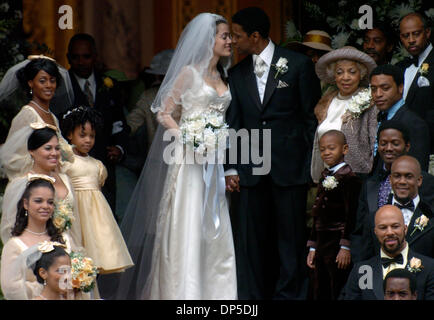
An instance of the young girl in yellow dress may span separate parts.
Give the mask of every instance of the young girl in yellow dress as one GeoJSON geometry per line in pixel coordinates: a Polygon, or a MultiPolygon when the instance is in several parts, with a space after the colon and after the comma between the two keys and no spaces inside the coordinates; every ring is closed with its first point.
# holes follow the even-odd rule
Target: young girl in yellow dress
{"type": "Polygon", "coordinates": [[[82,229],[83,243],[88,256],[92,258],[100,274],[122,272],[127,268],[134,265],[119,228],[108,203],[101,191],[103,185],[107,177],[107,171],[102,162],[88,155],[94,145],[96,128],[102,124],[101,116],[96,110],[86,107],[78,107],[65,114],[61,123],[61,129],[63,134],[73,146],[74,156],[74,162],[65,164],[63,169],[70,178],[75,191],[82,229]]]}

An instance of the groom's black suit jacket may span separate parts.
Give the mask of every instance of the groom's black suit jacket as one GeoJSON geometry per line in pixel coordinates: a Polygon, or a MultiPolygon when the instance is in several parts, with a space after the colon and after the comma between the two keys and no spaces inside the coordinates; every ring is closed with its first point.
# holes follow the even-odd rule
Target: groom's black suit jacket
{"type": "MultiPolygon", "coordinates": [[[[424,76],[429,80],[430,84],[429,86],[421,87],[418,86],[417,81],[421,75],[418,71],[408,91],[405,101],[408,108],[417,114],[423,119],[425,120],[428,125],[430,132],[431,155],[434,153],[434,48],[431,51],[424,61],[424,63],[429,63],[428,73],[424,76]]],[[[405,69],[411,65],[411,60],[407,58],[397,64],[405,74],[405,69]]]]}
{"type": "MultiPolygon", "coordinates": [[[[384,300],[383,279],[382,266],[379,251],[377,255],[368,260],[355,264],[350,274],[347,282],[342,292],[340,299],[349,300],[384,300]],[[361,278],[367,275],[365,269],[360,269],[361,266],[370,267],[372,271],[372,288],[361,289],[359,282],[361,278]]],[[[415,273],[416,280],[417,300],[434,300],[434,260],[428,257],[419,254],[413,251],[410,246],[407,258],[407,266],[412,257],[420,259],[423,267],[420,271],[415,273]]],[[[362,279],[362,284],[365,281],[362,279]]]]}
{"type": "MultiPolygon", "coordinates": [[[[314,71],[312,62],[308,57],[276,45],[272,61],[272,65],[276,64],[280,57],[287,58],[288,71],[275,77],[276,69],[271,65],[267,81],[263,102],[261,104],[255,76],[252,55],[248,56],[238,64],[229,70],[229,81],[232,97],[232,101],[227,113],[226,119],[230,127],[236,129],[244,128],[248,130],[255,129],[271,129],[271,173],[272,181],[278,185],[285,186],[304,184],[310,180],[310,164],[313,139],[317,123],[313,110],[321,95],[319,82],[314,71]],[[281,84],[286,83],[287,87],[279,87],[279,80],[281,84]]],[[[240,184],[246,186],[253,186],[259,182],[260,176],[252,174],[252,168],[251,155],[249,164],[226,165],[226,169],[231,168],[237,169],[240,179],[240,184]]],[[[261,144],[259,155],[263,155],[263,149],[261,144]]]]}

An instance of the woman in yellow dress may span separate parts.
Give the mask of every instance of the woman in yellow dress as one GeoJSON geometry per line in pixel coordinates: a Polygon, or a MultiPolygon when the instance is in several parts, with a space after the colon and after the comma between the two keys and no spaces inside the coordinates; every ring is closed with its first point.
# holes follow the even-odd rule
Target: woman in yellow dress
{"type": "Polygon", "coordinates": [[[55,191],[52,178],[44,175],[31,176],[23,194],[18,203],[14,203],[18,208],[16,218],[16,222],[12,231],[12,236],[4,245],[1,257],[1,289],[6,299],[11,300],[26,300],[39,296],[43,289],[43,285],[37,282],[36,278],[32,271],[26,268],[25,272],[21,272],[26,263],[23,259],[28,260],[28,255],[24,252],[31,247],[43,241],[55,241],[65,245],[68,253],[71,249],[69,238],[66,234],[62,233],[54,226],[52,218],[54,210],[54,197],[55,191]]]}
{"type": "MultiPolygon", "coordinates": [[[[59,123],[56,117],[49,109],[50,102],[54,95],[60,84],[62,84],[62,88],[70,87],[67,81],[61,78],[70,79],[61,75],[67,70],[58,66],[53,59],[42,56],[31,56],[29,59],[11,68],[5,75],[0,84],[0,101],[4,99],[15,90],[19,84],[29,95],[30,99],[29,103],[21,108],[20,112],[16,115],[12,121],[6,141],[0,148],[0,167],[10,180],[25,174],[31,169],[32,165],[31,159],[28,157],[27,142],[31,123],[37,123],[48,124],[53,126],[59,128],[59,123]]],[[[68,160],[72,156],[72,152],[71,148],[59,133],[59,141],[61,146],[62,158],[68,160]]]]}
{"type": "MultiPolygon", "coordinates": [[[[59,165],[60,151],[57,128],[47,124],[38,122],[30,125],[26,130],[31,133],[27,140],[26,146],[27,154],[28,162],[33,163],[32,167],[25,173],[36,174],[41,174],[52,178],[55,191],[55,198],[56,212],[54,222],[61,232],[66,229],[62,222],[66,222],[70,216],[70,227],[66,232],[71,239],[71,243],[73,250],[79,250],[82,246],[82,240],[80,218],[78,214],[73,188],[67,175],[57,171],[59,165]]],[[[9,182],[6,188],[2,205],[2,213],[0,226],[2,243],[7,242],[11,236],[11,231],[16,223],[17,211],[17,204],[22,195],[27,184],[27,176],[21,176],[13,179],[9,182]]]]}
{"type": "Polygon", "coordinates": [[[101,116],[96,110],[86,107],[78,107],[70,111],[63,117],[62,126],[62,133],[73,145],[74,159],[73,163],[65,163],[63,170],[70,178],[75,191],[82,229],[83,244],[87,254],[92,259],[100,274],[121,272],[134,265],[122,235],[107,201],[101,191],[103,185],[107,176],[107,171],[102,162],[88,155],[95,142],[95,130],[102,122],[101,116]]]}

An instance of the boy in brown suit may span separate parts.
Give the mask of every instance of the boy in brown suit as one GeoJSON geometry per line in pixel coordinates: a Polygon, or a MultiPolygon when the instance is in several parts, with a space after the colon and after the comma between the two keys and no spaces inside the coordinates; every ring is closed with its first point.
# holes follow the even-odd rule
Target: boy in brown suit
{"type": "Polygon", "coordinates": [[[307,259],[307,265],[314,270],[311,275],[313,299],[318,300],[336,300],[341,290],[345,284],[350,271],[351,258],[350,249],[350,234],[354,228],[361,182],[349,165],[344,162],[344,157],[348,151],[348,146],[344,134],[337,130],[330,130],[323,134],[319,141],[319,146],[322,160],[330,168],[324,170],[318,185],[317,196],[312,210],[313,220],[312,230],[307,245],[310,249],[307,259]]]}

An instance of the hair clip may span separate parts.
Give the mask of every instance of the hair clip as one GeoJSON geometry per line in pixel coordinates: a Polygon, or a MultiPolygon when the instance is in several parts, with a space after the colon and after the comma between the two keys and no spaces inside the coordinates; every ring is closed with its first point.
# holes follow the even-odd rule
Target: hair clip
{"type": "Polygon", "coordinates": [[[64,119],[74,112],[82,111],[85,109],[81,106],[78,107],[71,110],[68,110],[66,114],[64,114],[62,118],[64,119]]]}
{"type": "Polygon", "coordinates": [[[47,128],[49,128],[56,131],[57,133],[58,129],[57,127],[46,123],[40,122],[34,122],[30,124],[30,127],[35,130],[47,128]]]}
{"type": "Polygon", "coordinates": [[[38,250],[43,253],[48,253],[54,250],[54,247],[57,246],[61,247],[66,248],[66,245],[63,244],[58,242],[49,241],[45,241],[38,244],[38,250]]]}
{"type": "Polygon", "coordinates": [[[55,178],[49,176],[44,174],[38,174],[28,173],[27,178],[28,182],[30,182],[34,180],[41,179],[48,181],[52,184],[54,184],[56,180],[55,179],[55,178]]]}
{"type": "Polygon", "coordinates": [[[41,54],[39,55],[30,55],[26,58],[29,60],[40,59],[45,59],[50,60],[54,62],[56,62],[55,59],[52,58],[41,54]]]}

